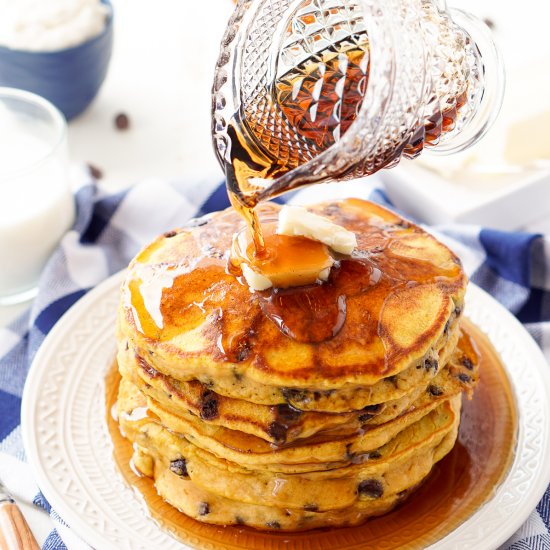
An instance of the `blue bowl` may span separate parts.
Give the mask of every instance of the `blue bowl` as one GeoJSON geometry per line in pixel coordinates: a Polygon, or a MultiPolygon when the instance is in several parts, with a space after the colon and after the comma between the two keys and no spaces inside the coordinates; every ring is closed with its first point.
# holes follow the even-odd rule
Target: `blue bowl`
{"type": "Polygon", "coordinates": [[[106,75],[112,51],[113,35],[113,21],[112,6],[108,0],[102,0],[110,9],[105,28],[99,35],[77,46],[51,52],[41,52],[16,50],[0,46],[0,86],[24,89],[35,93],[49,100],[61,110],[68,120],[84,111],[96,96],[106,75]]]}

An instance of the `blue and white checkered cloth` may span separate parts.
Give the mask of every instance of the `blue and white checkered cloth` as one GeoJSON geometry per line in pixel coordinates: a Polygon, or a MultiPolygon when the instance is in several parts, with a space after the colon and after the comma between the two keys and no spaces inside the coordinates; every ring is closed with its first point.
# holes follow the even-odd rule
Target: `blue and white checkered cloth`
{"type": "MultiPolygon", "coordinates": [[[[20,429],[20,407],[23,387],[30,363],[46,335],[64,312],[90,289],[115,272],[124,268],[142,245],[160,233],[183,224],[189,218],[229,206],[224,186],[218,182],[179,182],[147,181],[118,194],[106,194],[86,175],[86,180],[76,193],[77,219],[73,229],[66,234],[43,272],[39,293],[30,311],[8,327],[0,329],[0,476],[17,499],[34,503],[48,512],[53,521],[52,530],[43,547],[47,549],[89,549],[50,507],[39,491],[26,464],[20,429]]],[[[472,281],[482,287],[514,313],[523,322],[550,360],[550,239],[539,235],[520,233],[510,233],[470,226],[449,225],[433,228],[434,232],[459,254],[472,281]]],[[[511,549],[550,549],[550,489],[523,526],[502,548],[511,549]]],[[[346,196],[357,196],[383,203],[388,202],[375,177],[368,181],[316,186],[292,196],[292,201],[301,203],[346,196]]]]}

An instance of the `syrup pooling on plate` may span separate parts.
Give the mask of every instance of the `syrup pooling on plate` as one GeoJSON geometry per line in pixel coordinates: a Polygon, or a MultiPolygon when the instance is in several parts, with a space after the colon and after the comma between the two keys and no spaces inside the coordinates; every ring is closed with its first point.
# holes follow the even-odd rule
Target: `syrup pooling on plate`
{"type": "Polygon", "coordinates": [[[242,526],[218,526],[201,523],[183,514],[164,501],[158,494],[151,479],[133,471],[130,466],[133,450],[131,443],[120,434],[119,427],[110,412],[116,400],[120,378],[115,364],[106,381],[106,419],[114,446],[114,458],[124,479],[142,493],[150,516],[165,529],[184,542],[211,547],[216,550],[234,550],[244,547],[254,550],[283,546],[289,550],[298,550],[306,546],[315,550],[331,550],[335,548],[362,550],[380,545],[388,550],[403,548],[419,550],[437,542],[464,522],[489,500],[504,478],[512,460],[516,441],[517,418],[509,382],[499,357],[486,337],[470,323],[466,323],[465,340],[469,338],[480,354],[480,367],[483,374],[472,401],[464,399],[463,416],[457,444],[447,457],[434,466],[432,473],[422,486],[406,501],[392,512],[381,517],[373,518],[362,526],[294,533],[261,532],[242,526]]]}
{"type": "MultiPolygon", "coordinates": [[[[230,256],[233,234],[240,229],[239,217],[229,210],[213,220],[205,220],[203,225],[164,236],[160,240],[170,238],[174,244],[173,260],[154,264],[156,244],[139,255],[131,268],[137,275],[124,290],[137,324],[144,336],[165,341],[180,337],[182,332],[195,329],[213,334],[218,344],[213,353],[233,362],[245,358],[252,339],[256,348],[262,345],[257,339],[249,320],[265,315],[287,336],[301,342],[320,342],[336,338],[346,322],[348,302],[358,295],[368,295],[369,299],[362,315],[362,327],[348,327],[359,341],[380,338],[379,346],[386,346],[385,313],[388,304],[399,298],[397,292],[405,286],[410,297],[432,286],[448,290],[464,284],[459,260],[441,247],[427,252],[422,247],[423,239],[429,238],[421,230],[380,208],[375,216],[365,219],[361,217],[363,201],[349,199],[337,206],[326,205],[320,213],[357,234],[358,247],[351,257],[337,257],[327,282],[284,289],[274,288],[252,294],[239,275],[239,262],[230,256]],[[153,291],[144,292],[144,284],[139,275],[141,269],[153,291]],[[180,248],[187,250],[183,261],[177,252],[180,248]],[[193,254],[197,254],[193,262],[186,262],[193,254]]],[[[260,207],[260,213],[273,217],[278,209],[269,205],[260,207]]],[[[318,252],[324,249],[318,243],[313,243],[318,252]]],[[[314,252],[314,264],[318,261],[314,252]]],[[[260,257],[257,261],[269,261],[260,257]]]]}

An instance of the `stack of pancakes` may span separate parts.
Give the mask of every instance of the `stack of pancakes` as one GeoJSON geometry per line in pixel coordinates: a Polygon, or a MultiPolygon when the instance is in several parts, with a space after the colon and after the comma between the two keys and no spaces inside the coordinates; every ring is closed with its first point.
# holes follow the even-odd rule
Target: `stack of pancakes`
{"type": "MultiPolygon", "coordinates": [[[[352,256],[340,258],[328,281],[317,287],[251,292],[240,275],[228,268],[231,239],[242,223],[236,212],[226,211],[193,221],[188,226],[163,235],[141,251],[132,262],[122,288],[118,322],[118,361],[121,379],[117,409],[121,431],[134,445],[134,465],[142,474],[153,477],[160,496],[184,513],[201,521],[218,524],[239,524],[264,529],[301,530],[327,526],[357,525],[369,517],[387,512],[423,481],[433,466],[453,448],[459,426],[462,392],[471,390],[477,379],[477,354],[459,324],[467,281],[457,258],[444,245],[415,225],[372,203],[351,199],[337,203],[323,203],[309,209],[356,233],[358,245],[352,256]]],[[[278,206],[261,206],[260,216],[276,217],[278,206]]]]}

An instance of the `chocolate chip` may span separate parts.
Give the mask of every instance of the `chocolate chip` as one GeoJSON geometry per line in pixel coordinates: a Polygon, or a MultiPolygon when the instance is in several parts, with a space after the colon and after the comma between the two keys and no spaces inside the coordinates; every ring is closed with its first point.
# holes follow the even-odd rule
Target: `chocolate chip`
{"type": "Polygon", "coordinates": [[[462,312],[462,307],[460,306],[456,306],[454,310],[454,313],[457,318],[462,312]]]}
{"type": "Polygon", "coordinates": [[[382,411],[383,405],[381,404],[372,404],[374,405],[369,405],[360,410],[366,414],[359,416],[359,421],[361,422],[365,422],[377,414],[382,411]]]}
{"type": "Polygon", "coordinates": [[[247,340],[242,340],[238,345],[236,350],[235,357],[236,362],[241,362],[247,359],[250,353],[252,347],[251,343],[247,340]]]}
{"type": "Polygon", "coordinates": [[[164,232],[164,237],[167,238],[171,238],[177,235],[177,231],[173,230],[165,233],[164,232]]]}
{"type": "Polygon", "coordinates": [[[124,113],[120,113],[115,116],[114,123],[115,121],[115,127],[119,130],[126,130],[128,129],[130,125],[130,121],[128,116],[124,113]]]}
{"type": "Polygon", "coordinates": [[[185,457],[184,458],[176,459],[170,462],[170,470],[175,474],[182,477],[189,477],[187,466],[185,457]]]}
{"type": "Polygon", "coordinates": [[[235,516],[235,523],[239,525],[244,525],[245,523],[244,519],[240,516],[235,516]]]}
{"type": "Polygon", "coordinates": [[[432,370],[435,372],[437,372],[439,365],[437,359],[433,358],[427,358],[424,362],[424,368],[428,371],[432,370]]]}
{"type": "Polygon", "coordinates": [[[322,396],[321,392],[315,390],[313,396],[315,401],[319,401],[320,400],[322,396]]]}
{"type": "Polygon", "coordinates": [[[275,414],[277,418],[284,423],[289,424],[295,422],[299,419],[303,412],[299,410],[286,404],[281,404],[276,406],[275,414]]]}
{"type": "Polygon", "coordinates": [[[160,374],[157,370],[147,363],[144,359],[139,356],[136,356],[137,361],[140,367],[149,377],[154,379],[155,378],[159,376],[160,374]]]}
{"type": "Polygon", "coordinates": [[[381,497],[384,491],[382,483],[378,480],[374,479],[369,479],[363,481],[359,483],[357,490],[359,495],[365,497],[376,499],[381,497]]]}
{"type": "Polygon", "coordinates": [[[318,505],[314,504],[305,504],[303,508],[304,508],[305,511],[314,512],[318,511],[319,508],[318,505]]]}
{"type": "Polygon", "coordinates": [[[493,20],[489,18],[484,18],[483,20],[484,22],[491,30],[495,28],[495,24],[493,20]]]}
{"type": "Polygon", "coordinates": [[[428,393],[433,396],[441,396],[444,392],[440,387],[433,385],[429,385],[427,389],[428,393]]]}
{"type": "Polygon", "coordinates": [[[466,383],[467,383],[471,382],[471,378],[469,375],[462,373],[461,372],[458,376],[458,378],[461,382],[466,383]]]}
{"type": "Polygon", "coordinates": [[[206,502],[201,502],[198,509],[198,515],[200,516],[204,516],[210,513],[209,504],[206,502]]]}
{"type": "Polygon", "coordinates": [[[207,390],[202,395],[201,400],[202,398],[201,406],[200,415],[203,420],[212,420],[218,416],[218,400],[217,396],[214,392],[207,390]]]}
{"type": "Polygon", "coordinates": [[[377,459],[381,458],[381,454],[379,451],[375,450],[368,453],[368,458],[371,459],[377,459]]]}
{"type": "Polygon", "coordinates": [[[277,422],[272,422],[268,427],[267,434],[273,439],[275,443],[280,444],[284,443],[286,441],[286,437],[288,429],[286,426],[277,422]]]}
{"type": "Polygon", "coordinates": [[[393,386],[397,388],[397,377],[395,376],[390,376],[385,379],[388,383],[389,382],[394,385],[393,386]]]}
{"type": "Polygon", "coordinates": [[[280,523],[277,521],[266,522],[266,526],[273,529],[280,529],[281,527],[280,523]]]}
{"type": "Polygon", "coordinates": [[[466,368],[469,370],[473,370],[474,366],[473,363],[469,357],[463,356],[461,360],[461,364],[466,368]]]}
{"type": "Polygon", "coordinates": [[[237,369],[233,369],[233,375],[236,381],[241,381],[243,377],[242,373],[240,373],[237,369]]]}
{"type": "Polygon", "coordinates": [[[348,460],[353,460],[353,459],[355,456],[356,455],[352,452],[351,451],[352,443],[348,443],[347,445],[346,443],[346,451],[345,458],[348,460]]]}
{"type": "Polygon", "coordinates": [[[288,402],[293,401],[303,402],[308,400],[308,395],[306,391],[302,390],[293,389],[285,388],[281,390],[284,399],[288,402]]]}
{"type": "Polygon", "coordinates": [[[90,163],[88,163],[88,168],[92,177],[95,179],[101,179],[103,176],[103,172],[99,168],[94,165],[90,163]]]}

